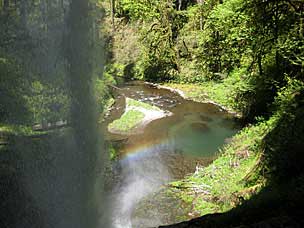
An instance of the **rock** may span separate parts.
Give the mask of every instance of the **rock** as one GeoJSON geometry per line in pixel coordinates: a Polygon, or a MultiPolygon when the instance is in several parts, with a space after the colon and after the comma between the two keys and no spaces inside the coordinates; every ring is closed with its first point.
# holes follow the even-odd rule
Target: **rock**
{"type": "Polygon", "coordinates": [[[202,121],[209,122],[213,120],[209,117],[204,115],[200,115],[200,118],[202,121]]]}
{"type": "Polygon", "coordinates": [[[210,131],[210,129],[206,123],[198,122],[193,123],[191,124],[191,128],[195,131],[202,132],[206,132],[210,131]]]}

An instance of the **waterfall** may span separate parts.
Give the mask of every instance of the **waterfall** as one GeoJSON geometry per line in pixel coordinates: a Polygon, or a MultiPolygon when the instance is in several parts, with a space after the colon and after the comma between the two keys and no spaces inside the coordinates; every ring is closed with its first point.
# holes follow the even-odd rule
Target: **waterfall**
{"type": "MultiPolygon", "coordinates": [[[[96,77],[101,77],[102,59],[98,58],[100,50],[99,28],[96,22],[98,18],[93,0],[49,0],[33,1],[25,0],[23,1],[8,1],[0,10],[1,27],[6,28],[0,32],[8,42],[0,42],[0,59],[11,59],[20,69],[21,80],[16,82],[16,86],[26,84],[23,89],[25,93],[17,96],[24,96],[33,114],[30,124],[51,126],[56,122],[68,122],[66,128],[48,132],[44,136],[26,137],[20,137],[14,141],[9,149],[11,155],[7,162],[13,169],[14,186],[12,192],[8,192],[9,196],[7,205],[12,207],[6,210],[3,216],[6,221],[0,222],[0,227],[65,228],[88,228],[107,227],[102,211],[103,206],[103,173],[106,156],[103,146],[103,139],[98,126],[98,114],[95,98],[94,85],[96,77]],[[19,208],[13,207],[18,201],[19,208]]],[[[0,180],[7,178],[4,174],[0,174],[0,180]]]]}

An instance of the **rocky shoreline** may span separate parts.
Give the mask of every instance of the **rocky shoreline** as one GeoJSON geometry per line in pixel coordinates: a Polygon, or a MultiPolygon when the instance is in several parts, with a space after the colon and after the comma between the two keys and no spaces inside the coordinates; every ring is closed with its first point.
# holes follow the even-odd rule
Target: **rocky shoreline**
{"type": "MultiPolygon", "coordinates": [[[[171,86],[166,86],[155,83],[147,82],[145,82],[145,84],[153,86],[159,89],[165,89],[170,91],[179,95],[184,99],[186,100],[190,100],[198,102],[203,103],[213,104],[217,106],[221,109],[227,112],[232,115],[237,116],[235,117],[240,117],[243,116],[239,113],[225,106],[210,99],[204,98],[203,100],[199,100],[186,95],[186,94],[183,90],[175,88],[169,87],[171,86]]],[[[206,96],[208,96],[207,93],[206,96]]]]}
{"type": "Polygon", "coordinates": [[[170,116],[173,114],[171,112],[162,110],[158,108],[152,109],[150,109],[143,107],[131,105],[129,101],[133,99],[126,97],[126,104],[125,111],[122,115],[120,119],[124,117],[128,113],[131,111],[135,111],[139,112],[143,114],[143,118],[133,126],[128,129],[127,131],[123,131],[114,127],[111,127],[111,125],[108,126],[108,130],[110,133],[117,134],[128,135],[137,134],[143,131],[144,128],[151,122],[155,120],[170,116]]]}

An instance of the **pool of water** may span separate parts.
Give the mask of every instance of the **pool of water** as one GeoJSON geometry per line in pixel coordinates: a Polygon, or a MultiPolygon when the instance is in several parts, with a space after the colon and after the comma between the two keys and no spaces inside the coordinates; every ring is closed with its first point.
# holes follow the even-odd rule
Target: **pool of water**
{"type": "MultiPolygon", "coordinates": [[[[116,147],[119,157],[118,161],[114,163],[114,172],[119,176],[115,180],[109,194],[109,200],[111,207],[111,216],[113,219],[113,227],[148,227],[161,225],[167,223],[158,219],[158,210],[153,211],[153,218],[138,217],[134,216],[134,211],[142,199],[157,191],[164,185],[173,180],[181,179],[186,175],[195,171],[197,166],[206,166],[216,157],[218,149],[238,131],[239,126],[234,117],[217,106],[210,104],[205,104],[183,99],[177,94],[165,89],[157,89],[156,87],[140,82],[133,82],[128,84],[124,84],[117,92],[117,100],[110,114],[104,123],[104,129],[107,141],[116,147]],[[141,101],[154,105],[164,110],[170,111],[174,115],[160,119],[155,120],[145,127],[144,131],[138,134],[126,136],[107,132],[106,128],[107,124],[120,117],[124,111],[125,103],[125,97],[129,97],[141,101]]],[[[174,218],[171,222],[175,222],[174,218]]]]}

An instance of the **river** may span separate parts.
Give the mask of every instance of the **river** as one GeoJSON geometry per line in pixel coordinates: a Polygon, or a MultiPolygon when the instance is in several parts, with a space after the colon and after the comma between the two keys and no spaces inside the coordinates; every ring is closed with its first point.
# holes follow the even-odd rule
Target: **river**
{"type": "MultiPolygon", "coordinates": [[[[151,208],[145,208],[143,213],[138,213],[138,205],[145,200],[161,189],[161,187],[174,180],[178,180],[195,171],[197,167],[208,165],[217,155],[218,149],[236,133],[239,127],[233,116],[215,105],[200,103],[184,99],[179,95],[166,89],[159,89],[152,85],[141,82],[129,82],[117,89],[116,102],[108,116],[103,124],[104,133],[108,144],[112,145],[118,154],[118,159],[113,164],[114,179],[108,192],[109,215],[113,218],[112,223],[114,228],[145,227],[153,227],[178,221],[178,216],[171,215],[164,218],[162,210],[155,205],[151,208]],[[120,117],[124,111],[125,105],[125,97],[131,98],[154,105],[166,111],[170,111],[174,115],[155,120],[145,127],[143,131],[136,134],[126,135],[113,134],[107,131],[107,124],[120,117]]],[[[166,210],[174,211],[176,210],[167,206],[166,210]]]]}

